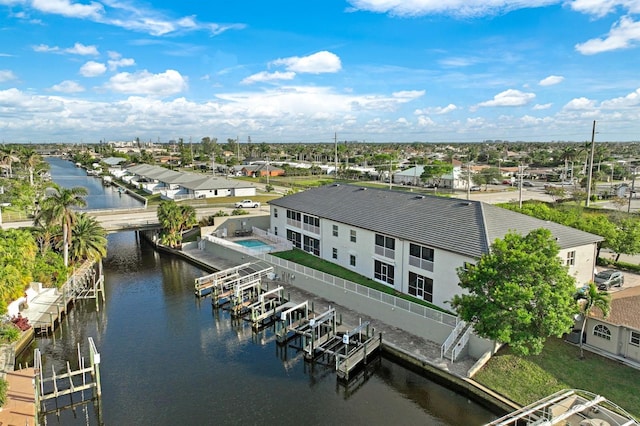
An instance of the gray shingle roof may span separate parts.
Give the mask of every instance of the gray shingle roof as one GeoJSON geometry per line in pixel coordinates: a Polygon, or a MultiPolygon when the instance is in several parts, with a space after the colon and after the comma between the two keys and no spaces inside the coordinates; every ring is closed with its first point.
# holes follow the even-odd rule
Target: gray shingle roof
{"type": "Polygon", "coordinates": [[[457,253],[475,257],[479,257],[488,252],[493,241],[504,237],[511,229],[523,235],[534,229],[548,228],[556,238],[561,249],[602,241],[601,237],[558,224],[537,219],[481,202],[382,189],[375,189],[341,184],[315,188],[270,201],[272,205],[305,213],[334,221],[457,253]]]}

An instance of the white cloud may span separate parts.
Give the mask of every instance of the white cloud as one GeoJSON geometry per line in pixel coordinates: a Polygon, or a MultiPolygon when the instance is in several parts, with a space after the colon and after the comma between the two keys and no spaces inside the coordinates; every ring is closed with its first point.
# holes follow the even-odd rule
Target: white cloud
{"type": "Polygon", "coordinates": [[[600,106],[604,109],[622,109],[640,106],[640,89],[638,89],[623,97],[614,98],[609,100],[603,101],[600,106]]]}
{"type": "Polygon", "coordinates": [[[295,57],[283,58],[272,61],[271,64],[277,66],[284,65],[288,71],[292,71],[300,73],[310,73],[314,74],[325,73],[335,73],[341,70],[341,62],[339,57],[333,53],[326,51],[321,51],[305,57],[295,57]]]}
{"type": "Polygon", "coordinates": [[[424,90],[412,90],[410,91],[403,91],[395,92],[391,95],[395,98],[405,101],[410,101],[418,98],[424,96],[425,92],[424,90]]]}
{"type": "Polygon", "coordinates": [[[81,55],[98,55],[99,53],[96,46],[91,45],[87,46],[80,43],[75,43],[73,47],[72,48],[68,48],[64,50],[67,53],[69,53],[81,55]]]}
{"type": "Polygon", "coordinates": [[[107,62],[110,71],[114,71],[122,67],[126,67],[135,65],[135,60],[131,58],[122,58],[121,54],[113,51],[108,51],[108,55],[110,59],[107,62]]]}
{"type": "Polygon", "coordinates": [[[45,44],[41,44],[39,45],[33,46],[33,50],[36,52],[57,52],[60,50],[59,47],[55,46],[52,47],[45,44]]]}
{"type": "Polygon", "coordinates": [[[421,110],[417,110],[413,113],[416,115],[427,114],[434,114],[441,115],[449,113],[458,109],[457,105],[451,104],[450,104],[445,107],[431,107],[425,108],[421,110]]]}
{"type": "Polygon", "coordinates": [[[135,73],[128,73],[124,72],[113,76],[105,86],[114,91],[119,93],[138,94],[157,97],[162,97],[177,94],[187,89],[187,80],[178,71],[172,70],[167,70],[163,73],[157,74],[152,74],[145,70],[135,73]]]}
{"type": "Polygon", "coordinates": [[[74,81],[68,80],[62,82],[51,87],[50,90],[63,93],[77,93],[85,91],[84,87],[74,81]]]}
{"type": "Polygon", "coordinates": [[[91,45],[87,46],[80,43],[75,43],[73,47],[62,49],[58,46],[50,46],[43,44],[33,46],[33,50],[36,52],[67,53],[87,56],[88,55],[95,56],[99,54],[96,46],[91,45]]]}
{"type": "Polygon", "coordinates": [[[582,110],[591,109],[595,108],[595,101],[589,99],[584,97],[580,97],[582,98],[577,98],[573,99],[566,104],[562,109],[569,110],[582,110]]]}
{"type": "Polygon", "coordinates": [[[537,96],[533,93],[528,93],[513,89],[509,89],[494,96],[493,100],[486,101],[478,104],[478,106],[483,107],[491,107],[514,106],[522,106],[527,104],[533,100],[537,96]]]}
{"type": "Polygon", "coordinates": [[[612,12],[614,12],[619,8],[627,10],[631,13],[640,13],[640,4],[635,0],[574,0],[569,3],[571,8],[576,11],[596,16],[597,17],[602,17],[612,12]]]}
{"type": "Polygon", "coordinates": [[[106,71],[106,66],[102,63],[97,62],[93,61],[87,61],[80,69],[80,74],[85,77],[95,77],[104,74],[106,71]]]}
{"type": "Polygon", "coordinates": [[[10,70],[0,70],[0,83],[9,81],[14,80],[17,78],[15,74],[10,70]]]}
{"type": "Polygon", "coordinates": [[[640,40],[640,22],[635,21],[627,16],[621,18],[611,29],[605,38],[597,38],[589,40],[584,43],[575,45],[576,50],[585,55],[590,55],[604,52],[632,47],[640,40]]]}
{"type": "Polygon", "coordinates": [[[541,86],[550,86],[558,84],[565,80],[563,76],[561,76],[551,75],[541,80],[538,84],[541,86]]]}
{"type": "Polygon", "coordinates": [[[440,14],[461,17],[474,17],[504,13],[514,10],[525,8],[541,7],[562,2],[558,0],[348,0],[355,10],[359,10],[380,13],[386,13],[399,16],[419,16],[440,14]]]}
{"type": "Polygon", "coordinates": [[[545,110],[551,108],[552,104],[553,103],[548,103],[546,104],[537,104],[533,106],[533,109],[536,110],[545,110]]]}
{"type": "Polygon", "coordinates": [[[289,71],[287,72],[280,72],[278,71],[271,73],[264,71],[250,76],[242,80],[241,84],[251,84],[259,82],[265,82],[281,80],[291,80],[295,78],[296,74],[297,73],[289,71]]]}
{"type": "Polygon", "coordinates": [[[58,14],[63,16],[81,18],[88,18],[97,19],[104,11],[102,4],[93,1],[89,4],[72,3],[70,0],[31,0],[31,6],[41,12],[48,13],[58,14]]]}

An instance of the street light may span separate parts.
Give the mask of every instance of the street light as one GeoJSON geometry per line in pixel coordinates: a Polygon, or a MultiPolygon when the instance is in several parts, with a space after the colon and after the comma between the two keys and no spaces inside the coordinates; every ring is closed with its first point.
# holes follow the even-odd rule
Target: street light
{"type": "Polygon", "coordinates": [[[632,183],[629,196],[628,209],[628,213],[630,213],[631,207],[631,200],[635,191],[634,189],[635,187],[635,179],[638,168],[640,168],[640,166],[634,168],[633,171],[632,183]]]}

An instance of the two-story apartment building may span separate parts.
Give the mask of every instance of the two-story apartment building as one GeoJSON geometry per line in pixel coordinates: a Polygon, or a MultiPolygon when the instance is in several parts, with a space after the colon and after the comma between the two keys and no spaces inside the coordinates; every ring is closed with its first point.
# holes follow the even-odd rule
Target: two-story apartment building
{"type": "Polygon", "coordinates": [[[481,256],[488,252],[493,242],[512,230],[524,235],[535,229],[546,228],[552,232],[561,249],[559,254],[580,286],[592,279],[595,265],[596,245],[602,237],[550,222],[540,220],[481,202],[340,184],[333,184],[290,195],[271,201],[271,232],[284,237],[299,248],[389,286],[400,292],[407,293],[445,308],[453,296],[463,291],[458,285],[457,268],[476,263],[481,256]]]}

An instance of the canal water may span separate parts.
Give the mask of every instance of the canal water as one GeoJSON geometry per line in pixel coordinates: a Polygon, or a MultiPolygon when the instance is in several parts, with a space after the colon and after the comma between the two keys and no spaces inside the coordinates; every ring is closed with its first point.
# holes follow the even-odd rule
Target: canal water
{"type": "Polygon", "coordinates": [[[52,337],[39,339],[17,359],[18,363],[31,363],[33,349],[37,346],[42,351],[45,374],[51,375],[52,367],[58,372],[66,372],[66,360],[77,366],[77,343],[88,360],[88,337],[92,337],[101,355],[102,400],[100,413],[94,404],[48,416],[46,424],[100,424],[99,419],[106,425],[247,425],[360,425],[481,425],[497,417],[468,399],[384,358],[373,364],[367,372],[346,385],[339,383],[332,367],[306,362],[295,347],[278,345],[270,328],[255,334],[247,322],[232,320],[226,311],[213,309],[208,298],[198,300],[193,293],[193,280],[206,272],[179,258],[157,252],[133,232],[109,234],[109,254],[104,263],[107,302],[97,312],[93,301],[79,301],[52,337]]]}
{"type": "Polygon", "coordinates": [[[144,207],[143,203],[139,200],[129,195],[121,193],[113,186],[103,186],[101,178],[87,175],[85,169],[75,166],[71,161],[57,157],[46,157],[45,159],[50,165],[50,172],[53,181],[62,187],[69,188],[80,186],[87,188],[88,194],[85,198],[87,205],[83,210],[120,209],[135,208],[144,207]]]}
{"type": "MultiPolygon", "coordinates": [[[[88,362],[88,338],[92,336],[101,355],[102,400],[100,404],[90,403],[48,415],[45,424],[66,425],[312,425],[481,425],[498,417],[479,404],[436,383],[424,376],[383,358],[346,385],[339,382],[331,366],[306,362],[296,347],[277,345],[271,328],[255,333],[247,322],[232,320],[226,311],[212,308],[209,298],[197,299],[193,293],[194,279],[207,273],[183,259],[159,253],[132,231],[108,235],[108,255],[104,262],[106,302],[97,310],[93,301],[79,301],[69,312],[53,335],[36,339],[17,359],[17,363],[33,365],[33,350],[38,347],[42,354],[45,376],[66,372],[66,362],[77,367],[78,349],[88,362]]],[[[80,170],[66,160],[51,159],[53,180],[64,186],[70,171],[80,170]],[[55,172],[59,160],[62,173],[55,172]]],[[[84,185],[77,176],[67,181],[69,186],[84,185]]],[[[99,184],[92,189],[97,193],[109,191],[99,184]]]]}

